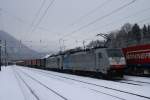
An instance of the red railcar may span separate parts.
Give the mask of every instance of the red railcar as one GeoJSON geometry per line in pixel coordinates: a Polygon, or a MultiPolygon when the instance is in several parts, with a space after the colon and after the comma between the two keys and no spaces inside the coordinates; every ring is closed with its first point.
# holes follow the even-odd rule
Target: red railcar
{"type": "Polygon", "coordinates": [[[130,46],[132,47],[123,48],[124,56],[125,54],[126,61],[128,68],[127,67],[127,72],[131,74],[150,74],[150,44],[143,44],[145,45],[130,46]]]}
{"type": "Polygon", "coordinates": [[[41,61],[40,63],[40,59],[36,59],[36,66],[39,67],[40,67],[41,61]]]}
{"type": "Polygon", "coordinates": [[[35,67],[36,65],[36,61],[37,60],[33,59],[30,61],[32,62],[30,66],[35,67]]]}

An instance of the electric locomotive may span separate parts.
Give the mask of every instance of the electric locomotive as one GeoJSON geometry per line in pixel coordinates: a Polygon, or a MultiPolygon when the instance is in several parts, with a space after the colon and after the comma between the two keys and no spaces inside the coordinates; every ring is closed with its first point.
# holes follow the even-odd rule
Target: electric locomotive
{"type": "Polygon", "coordinates": [[[65,70],[77,71],[90,72],[98,73],[107,77],[123,77],[125,66],[126,66],[125,59],[124,57],[121,49],[99,48],[96,49],[84,50],[83,50],[75,52],[66,53],[59,55],[50,56],[46,61],[46,68],[54,69],[65,70]]]}

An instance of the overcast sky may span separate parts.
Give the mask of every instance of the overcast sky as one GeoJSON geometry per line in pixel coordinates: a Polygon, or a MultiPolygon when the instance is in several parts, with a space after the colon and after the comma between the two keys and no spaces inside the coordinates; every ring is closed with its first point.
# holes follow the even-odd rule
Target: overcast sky
{"type": "Polygon", "coordinates": [[[121,7],[133,1],[134,0],[44,0],[0,0],[0,30],[4,30],[12,35],[18,39],[23,41],[27,46],[31,47],[36,50],[43,51],[59,51],[60,45],[64,44],[66,49],[71,48],[78,46],[82,46],[82,41],[85,40],[85,44],[92,40],[97,39],[103,39],[95,36],[98,33],[109,33],[109,32],[120,28],[123,24],[128,22],[132,24],[137,22],[141,25],[150,23],[150,0],[137,0],[128,6],[123,9],[120,8],[121,7]],[[122,10],[114,11],[119,8],[121,9],[122,10]],[[40,7],[42,10],[39,11],[40,7]],[[43,4],[42,8],[41,7],[42,3],[43,4]],[[39,19],[43,16],[41,20],[39,19]],[[47,7],[48,9],[46,13],[47,7]],[[116,11],[113,13],[111,12],[116,11]]]}

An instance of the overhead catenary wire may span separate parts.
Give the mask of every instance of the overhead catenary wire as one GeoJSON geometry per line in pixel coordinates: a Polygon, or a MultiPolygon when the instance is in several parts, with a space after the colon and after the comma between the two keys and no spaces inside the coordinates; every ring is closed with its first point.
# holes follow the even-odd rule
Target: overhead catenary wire
{"type": "MultiPolygon", "coordinates": [[[[49,44],[48,43],[46,43],[46,41],[42,41],[41,39],[40,41],[22,41],[22,40],[19,40],[19,43],[16,43],[16,41],[8,41],[8,40],[5,40],[5,42],[7,42],[8,45],[6,46],[10,48],[20,48],[21,49],[21,48],[26,48],[26,47],[37,47],[40,46],[40,47],[48,48],[49,44]],[[26,46],[24,46],[24,43],[26,43],[26,46]],[[35,44],[35,43],[37,43],[35,44]],[[11,44],[10,44],[11,43],[11,44]],[[29,43],[29,44],[28,44],[29,43]]],[[[4,42],[4,41],[3,42],[4,42]]],[[[4,44],[4,43],[3,43],[4,44]]]]}
{"type": "MultiPolygon", "coordinates": [[[[150,17],[143,19],[136,22],[134,23],[142,23],[148,20],[149,22],[150,18],[150,17]]],[[[110,31],[111,32],[106,32],[108,33],[112,32],[110,31]]],[[[110,24],[109,23],[109,25],[110,25],[110,24]]],[[[106,25],[105,24],[105,26],[106,26],[106,25]]],[[[120,25],[120,27],[121,27],[121,26],[120,25]]]]}
{"type": "MultiPolygon", "coordinates": [[[[146,21],[150,19],[150,17],[143,19],[139,21],[137,21],[137,23],[141,23],[146,21]]],[[[92,37],[84,39],[85,40],[92,40],[92,42],[95,36],[92,37]]],[[[111,32],[106,32],[108,33],[112,32],[110,31],[111,32]]],[[[149,9],[145,9],[146,10],[150,9],[148,8],[149,9]]],[[[142,10],[143,12],[144,10],[144,9],[142,10]]],[[[109,25],[110,25],[110,24],[109,23],[109,25]]],[[[106,25],[105,24],[105,26],[106,26],[106,25]]],[[[82,41],[81,40],[81,42],[82,42],[82,41]]]]}
{"type": "MultiPolygon", "coordinates": [[[[12,14],[9,12],[5,10],[3,13],[4,14],[5,14],[9,15],[14,19],[19,22],[28,26],[30,26],[32,25],[28,22],[17,16],[13,14],[12,14]],[[5,12],[6,13],[4,13],[4,12],[5,12]]],[[[39,26],[37,28],[40,30],[47,31],[45,32],[50,32],[47,28],[39,26]]],[[[33,23],[32,27],[36,26],[34,25],[33,23]]]]}
{"type": "Polygon", "coordinates": [[[79,28],[75,30],[70,33],[66,34],[61,37],[62,38],[66,36],[70,36],[75,33],[89,26],[94,24],[99,21],[105,19],[105,18],[110,16],[115,13],[116,13],[125,8],[136,2],[138,0],[133,0],[131,1],[116,9],[105,15],[100,17],[85,25],[80,27],[81,28],[79,28]]]}
{"type": "Polygon", "coordinates": [[[34,24],[40,13],[42,9],[43,8],[46,1],[47,0],[43,0],[40,7],[36,13],[34,19],[32,21],[30,27],[31,25],[31,30],[33,26],[34,28],[34,24]]]}
{"type": "Polygon", "coordinates": [[[71,24],[70,23],[71,26],[76,24],[80,21],[94,13],[98,10],[105,6],[107,4],[111,2],[113,0],[105,0],[105,1],[93,9],[87,13],[80,17],[75,21],[71,24]]]}
{"type": "MultiPolygon", "coordinates": [[[[148,20],[150,20],[150,17],[143,19],[136,22],[137,23],[142,23],[148,20]]],[[[110,31],[111,32],[106,32],[108,33],[112,32],[110,31]]],[[[87,39],[89,39],[88,37],[87,39]]]]}
{"type": "MultiPolygon", "coordinates": [[[[2,13],[6,15],[10,15],[8,16],[10,17],[22,24],[29,26],[31,26],[31,24],[27,21],[26,21],[12,13],[7,11],[4,9],[2,9],[2,13]]],[[[40,26],[36,27],[40,30],[48,32],[51,32],[49,30],[43,27],[40,26]]],[[[32,27],[35,26],[33,23],[32,27]]]]}
{"type": "Polygon", "coordinates": [[[113,21],[107,24],[100,26],[97,28],[93,29],[89,31],[88,32],[88,33],[96,30],[104,27],[111,26],[120,22],[121,21],[125,21],[122,19],[126,19],[131,17],[135,17],[135,15],[137,15],[138,13],[138,15],[142,13],[146,13],[145,12],[150,10],[150,6],[149,8],[143,9],[132,14],[128,16],[123,17],[117,20],[119,22],[113,21]]]}
{"type": "Polygon", "coordinates": [[[31,32],[35,31],[38,26],[41,22],[47,13],[49,9],[53,4],[55,1],[56,0],[51,0],[47,8],[46,8],[44,12],[39,19],[35,26],[34,28],[33,26],[33,30],[32,28],[31,32]]]}

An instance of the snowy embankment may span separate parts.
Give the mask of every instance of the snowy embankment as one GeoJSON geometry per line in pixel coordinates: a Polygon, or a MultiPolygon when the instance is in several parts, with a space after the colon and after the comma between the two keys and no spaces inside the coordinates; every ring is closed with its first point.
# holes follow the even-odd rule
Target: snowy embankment
{"type": "Polygon", "coordinates": [[[3,68],[1,73],[0,71],[0,81],[2,81],[1,86],[0,84],[0,89],[3,88],[0,91],[0,100],[12,100],[146,100],[150,99],[150,79],[148,78],[133,77],[127,76],[126,75],[125,80],[119,81],[111,81],[99,79],[94,79],[92,78],[79,76],[60,73],[57,72],[47,71],[37,69],[27,68],[16,66],[8,66],[10,67],[3,68]],[[7,96],[11,93],[10,97],[7,96]]]}

